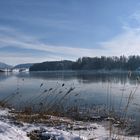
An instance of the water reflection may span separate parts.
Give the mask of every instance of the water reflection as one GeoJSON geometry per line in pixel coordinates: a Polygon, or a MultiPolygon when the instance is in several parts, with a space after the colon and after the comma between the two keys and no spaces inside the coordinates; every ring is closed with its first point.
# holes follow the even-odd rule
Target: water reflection
{"type": "Polygon", "coordinates": [[[39,72],[21,73],[16,75],[17,77],[22,78],[43,79],[41,80],[57,80],[68,81],[74,79],[78,80],[80,84],[81,82],[85,84],[94,83],[105,83],[109,82],[114,83],[127,84],[125,83],[134,84],[134,86],[137,82],[137,78],[139,75],[139,73],[132,73],[131,77],[128,76],[128,72],[116,73],[118,72],[104,72],[104,73],[92,71],[61,71],[57,72],[59,71],[55,72],[39,72]]]}
{"type": "Polygon", "coordinates": [[[6,80],[6,79],[11,77],[12,76],[11,73],[5,72],[0,72],[0,81],[6,80]]]}
{"type": "MultiPolygon", "coordinates": [[[[0,73],[0,98],[2,99],[10,95],[10,94],[14,94],[18,91],[19,94],[10,101],[16,106],[21,106],[21,101],[23,106],[27,99],[29,99],[33,97],[36,97],[45,90],[50,90],[48,89],[53,88],[52,92],[48,93],[51,101],[61,90],[63,92],[62,93],[58,95],[56,99],[58,100],[62,97],[63,97],[67,90],[71,87],[75,87],[74,91],[67,97],[69,99],[64,103],[67,104],[72,105],[76,103],[77,103],[81,106],[90,106],[95,105],[108,106],[112,106],[117,109],[124,108],[127,102],[130,92],[134,90],[138,83],[138,79],[139,73],[132,73],[131,77],[128,76],[128,72],[105,72],[85,71],[59,71],[55,72],[41,72],[19,73],[0,73]],[[40,89],[40,83],[43,83],[43,85],[40,89]],[[65,86],[63,88],[62,85],[64,82],[65,86]],[[121,108],[120,105],[120,100],[121,102],[121,108]]],[[[138,88],[135,94],[133,103],[135,103],[135,105],[132,104],[129,109],[130,115],[133,114],[133,111],[136,110],[136,106],[139,102],[140,97],[139,92],[139,88],[138,88]]],[[[139,114],[136,115],[140,116],[139,114]]]]}
{"type": "Polygon", "coordinates": [[[35,108],[33,109],[37,109],[45,105],[50,108],[54,106],[61,103],[66,107],[70,107],[77,106],[82,109],[86,108],[90,108],[89,112],[93,111],[94,112],[99,111],[104,114],[102,110],[106,109],[111,109],[115,110],[117,114],[121,116],[125,109],[130,95],[137,87],[137,89],[130,104],[128,109],[127,116],[135,119],[135,128],[136,128],[135,132],[139,129],[140,107],[140,93],[139,73],[134,73],[130,76],[128,76],[128,72],[106,72],[84,71],[59,71],[55,72],[41,72],[19,73],[0,73],[0,101],[5,99],[11,104],[18,109],[24,108],[25,106],[29,104],[35,108]],[[71,87],[74,87],[74,90],[71,91],[70,94],[67,94],[71,87]],[[63,97],[66,100],[62,100],[63,97]]]}

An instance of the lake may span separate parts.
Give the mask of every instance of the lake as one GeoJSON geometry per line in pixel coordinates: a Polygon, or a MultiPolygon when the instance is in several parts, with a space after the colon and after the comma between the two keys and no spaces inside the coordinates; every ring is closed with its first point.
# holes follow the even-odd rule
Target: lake
{"type": "Polygon", "coordinates": [[[7,101],[17,108],[21,108],[27,105],[27,101],[31,104],[38,104],[41,102],[46,103],[46,107],[48,104],[60,102],[64,104],[68,107],[68,106],[72,106],[77,105],[82,108],[85,107],[98,106],[116,110],[116,113],[120,114],[120,112],[124,112],[125,109],[127,109],[127,115],[132,118],[135,118],[139,122],[140,112],[139,114],[140,108],[140,98],[139,77],[139,73],[133,73],[130,77],[127,72],[107,72],[85,71],[51,71],[49,72],[38,72],[16,73],[0,73],[0,99],[7,101]],[[61,99],[65,99],[63,103],[61,99]],[[66,93],[69,91],[71,93],[66,93]],[[128,103],[129,98],[130,102],[128,103]]]}

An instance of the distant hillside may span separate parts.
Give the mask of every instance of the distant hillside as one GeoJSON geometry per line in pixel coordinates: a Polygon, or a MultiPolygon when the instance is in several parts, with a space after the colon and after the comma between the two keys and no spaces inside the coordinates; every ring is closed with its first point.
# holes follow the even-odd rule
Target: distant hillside
{"type": "Polygon", "coordinates": [[[0,62],[0,69],[3,69],[12,68],[12,66],[4,63],[0,62]]]}
{"type": "Polygon", "coordinates": [[[44,63],[34,64],[34,65],[30,67],[30,71],[41,71],[58,70],[125,70],[140,71],[140,56],[138,55],[133,55],[128,57],[122,56],[118,57],[116,56],[108,57],[104,56],[98,57],[84,57],[80,58],[76,61],[74,62],[66,60],[62,61],[42,62],[44,63]]]}
{"type": "Polygon", "coordinates": [[[50,71],[53,70],[51,71],[60,70],[70,70],[71,69],[74,62],[66,60],[62,61],[56,61],[46,62],[35,64],[30,67],[30,71],[50,71]]]}
{"type": "Polygon", "coordinates": [[[20,64],[13,67],[15,69],[28,68],[29,68],[34,64],[32,63],[28,63],[24,64],[20,64]]]}

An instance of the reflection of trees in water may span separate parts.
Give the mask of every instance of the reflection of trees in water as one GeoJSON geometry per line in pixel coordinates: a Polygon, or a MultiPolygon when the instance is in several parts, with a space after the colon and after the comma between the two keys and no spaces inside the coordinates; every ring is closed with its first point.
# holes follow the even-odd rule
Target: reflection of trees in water
{"type": "Polygon", "coordinates": [[[18,77],[29,78],[37,79],[52,80],[67,80],[65,81],[77,79],[79,82],[80,83],[96,83],[100,82],[105,83],[109,82],[114,83],[126,84],[127,83],[136,85],[136,80],[139,75],[139,73],[132,73],[131,77],[128,77],[128,72],[110,72],[112,71],[105,72],[87,71],[50,71],[48,72],[36,72],[24,73],[20,73],[16,76],[18,77]]]}
{"type": "Polygon", "coordinates": [[[116,74],[102,73],[96,73],[94,74],[87,74],[78,76],[78,79],[83,80],[82,82],[87,83],[95,83],[100,82],[104,83],[108,82],[115,83],[119,83],[120,82],[122,84],[127,82],[128,80],[128,78],[126,74],[116,74]]]}
{"type": "Polygon", "coordinates": [[[6,80],[7,79],[11,77],[12,76],[11,73],[6,72],[2,72],[1,74],[0,72],[0,81],[6,80]]]}

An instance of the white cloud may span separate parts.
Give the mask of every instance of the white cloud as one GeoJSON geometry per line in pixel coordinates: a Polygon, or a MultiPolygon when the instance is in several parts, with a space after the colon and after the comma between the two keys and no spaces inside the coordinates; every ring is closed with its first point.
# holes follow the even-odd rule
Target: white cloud
{"type": "Polygon", "coordinates": [[[135,11],[131,16],[130,14],[130,19],[132,20],[136,20],[139,24],[140,22],[140,10],[135,11]]]}
{"type": "Polygon", "coordinates": [[[19,57],[18,52],[16,52],[11,54],[10,52],[2,55],[4,56],[1,58],[1,62],[3,59],[4,63],[6,59],[6,62],[11,63],[11,60],[12,58],[13,62],[13,63],[17,63],[17,59],[22,61],[19,63],[23,63],[23,60],[28,62],[33,59],[34,59],[35,62],[38,62],[38,60],[43,61],[43,60],[47,61],[52,60],[62,60],[66,59],[75,60],[79,57],[86,56],[91,56],[91,57],[100,55],[101,53],[103,54],[102,50],[96,49],[91,49],[74,47],[66,46],[57,46],[45,44],[41,42],[39,42],[37,38],[35,38],[25,35],[21,33],[16,30],[8,28],[4,27],[6,28],[0,28],[0,30],[3,30],[4,32],[0,33],[0,48],[4,47],[5,46],[11,46],[28,49],[33,49],[42,51],[46,52],[46,57],[38,56],[38,58],[34,58],[33,54],[32,56],[31,54],[30,58],[25,56],[26,55],[20,55],[19,57]],[[9,58],[11,57],[11,59],[10,60],[9,58]],[[50,54],[47,53],[50,52],[50,54]]]}
{"type": "Polygon", "coordinates": [[[128,56],[129,55],[140,55],[140,11],[137,11],[135,12],[127,18],[127,21],[121,21],[122,23],[122,32],[116,36],[105,42],[100,43],[100,44],[106,51],[107,52],[106,55],[118,55],[116,56],[124,55],[128,56]]]}
{"type": "Polygon", "coordinates": [[[7,54],[2,54],[4,55],[0,57],[0,60],[6,62],[14,64],[17,63],[33,62],[37,62],[53,60],[61,60],[66,59],[75,60],[79,57],[87,56],[91,57],[98,56],[107,56],[134,55],[140,55],[140,12],[136,12],[130,16],[128,21],[122,23],[122,32],[116,36],[104,42],[100,42],[98,45],[100,46],[100,49],[90,48],[81,48],[77,47],[65,46],[50,45],[46,43],[46,44],[39,41],[38,42],[38,38],[33,37],[23,34],[17,30],[8,27],[0,27],[0,48],[6,46],[15,46],[20,48],[31,49],[40,50],[46,52],[46,57],[42,56],[38,56],[38,58],[32,55],[30,57],[25,55],[24,54],[21,58],[18,54],[18,52],[13,53],[12,55],[9,51],[8,57],[7,54]],[[137,26],[131,26],[131,20],[135,20],[138,23],[137,26]],[[50,52],[50,54],[47,53],[50,52]]]}
{"type": "Polygon", "coordinates": [[[130,29],[126,31],[125,31],[121,34],[115,37],[108,41],[104,42],[101,43],[102,47],[106,50],[107,50],[108,53],[105,55],[118,55],[116,56],[125,55],[140,55],[140,29],[130,29]]]}

